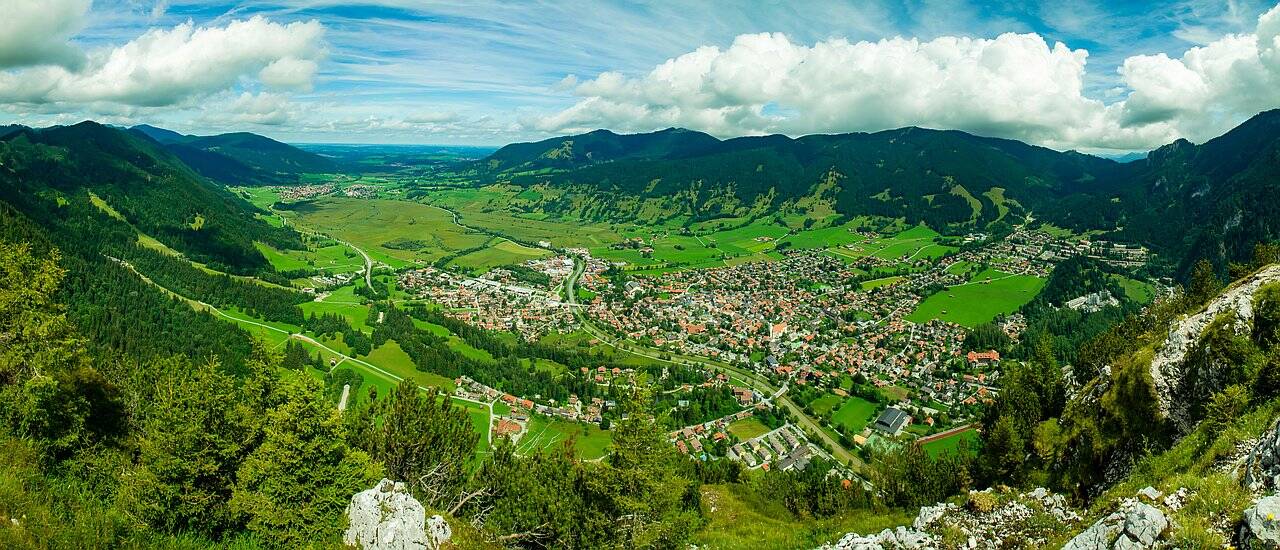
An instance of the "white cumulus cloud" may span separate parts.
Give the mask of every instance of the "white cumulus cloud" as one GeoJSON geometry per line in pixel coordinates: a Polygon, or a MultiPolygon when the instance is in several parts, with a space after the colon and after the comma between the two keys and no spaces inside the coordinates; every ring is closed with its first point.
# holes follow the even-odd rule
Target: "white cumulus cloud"
{"type": "Polygon", "coordinates": [[[83,61],[83,53],[68,42],[71,37],[83,27],[91,0],[4,0],[0,15],[0,68],[48,64],[76,67],[83,61]]]}
{"type": "Polygon", "coordinates": [[[670,126],[688,127],[721,136],[774,133],[799,134],[879,130],[912,125],[965,130],[979,134],[1013,138],[1063,149],[1146,149],[1184,136],[1203,141],[1261,110],[1280,106],[1280,10],[1278,6],[1260,17],[1255,35],[1227,35],[1174,59],[1164,54],[1129,57],[1119,69],[1124,86],[1107,94],[1107,101],[1085,95],[1087,51],[1049,43],[1039,35],[1006,33],[990,39],[943,36],[929,41],[901,38],[856,42],[833,38],[811,45],[797,44],[781,33],[740,34],[726,50],[708,45],[662,63],[640,77],[606,72],[573,88],[580,99],[566,110],[522,119],[525,127],[545,132],[574,132],[602,127],[642,132],[670,126]]]}
{"type": "Polygon", "coordinates": [[[222,27],[198,27],[188,22],[169,29],[153,29],[123,45],[91,52],[80,71],[51,65],[0,74],[0,101],[37,104],[46,103],[86,104],[94,102],[107,102],[137,106],[171,106],[229,89],[245,82],[255,80],[272,89],[308,89],[315,75],[318,61],[325,54],[322,44],[324,29],[318,21],[281,24],[256,16],[246,20],[233,21],[222,27]]]}

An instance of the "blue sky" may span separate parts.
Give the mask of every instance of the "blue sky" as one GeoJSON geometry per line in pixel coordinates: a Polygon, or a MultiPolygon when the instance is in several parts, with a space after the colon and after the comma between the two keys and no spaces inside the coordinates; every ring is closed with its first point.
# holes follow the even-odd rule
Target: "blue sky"
{"type": "MultiPolygon", "coordinates": [[[[1061,149],[1116,151],[1150,148],[1178,136],[1203,140],[1263,108],[1280,106],[1280,98],[1253,92],[1246,103],[1213,67],[1184,57],[1190,48],[1236,52],[1244,45],[1223,42],[1224,37],[1260,35],[1259,18],[1275,4],[1260,2],[1040,2],[889,1],[877,2],[470,2],[298,0],[226,2],[163,0],[7,0],[40,5],[31,9],[31,18],[67,18],[66,25],[30,37],[57,51],[40,60],[4,61],[6,44],[0,38],[0,120],[39,125],[91,118],[122,124],[145,122],[201,134],[242,128],[290,141],[497,144],[601,127],[630,132],[682,125],[727,137],[746,134],[869,131],[906,124],[947,127],[1030,141],[1061,149]],[[183,60],[164,53],[187,42],[183,60]],[[49,90],[38,84],[50,80],[66,83],[49,90]],[[66,4],[66,11],[50,14],[55,4],[66,4]],[[668,75],[656,69],[673,59],[668,75]],[[169,74],[187,66],[193,75],[169,74]]],[[[1252,54],[1262,78],[1279,71],[1261,40],[1252,54]]],[[[11,38],[9,48],[29,47],[11,38]]]]}

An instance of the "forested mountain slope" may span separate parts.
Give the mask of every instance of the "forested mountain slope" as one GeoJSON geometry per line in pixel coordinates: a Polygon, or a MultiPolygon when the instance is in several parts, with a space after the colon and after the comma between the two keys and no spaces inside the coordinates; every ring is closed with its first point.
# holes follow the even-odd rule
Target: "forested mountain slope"
{"type": "Polygon", "coordinates": [[[686,216],[690,220],[757,215],[780,211],[819,218],[829,215],[884,215],[951,231],[983,230],[995,223],[1017,223],[1030,212],[1036,219],[1079,231],[1098,230],[1149,245],[1169,258],[1182,275],[1200,258],[1208,258],[1224,273],[1228,262],[1246,260],[1254,244],[1280,238],[1280,214],[1272,199],[1280,188],[1280,110],[1259,114],[1228,133],[1198,146],[1181,140],[1151,152],[1145,160],[1123,163],[1074,152],[1060,152],[1015,141],[981,137],[961,132],[908,128],[880,132],[831,135],[746,137],[720,141],[700,133],[678,130],[624,136],[602,131],[504,147],[476,166],[485,180],[547,186],[596,199],[582,202],[554,194],[539,205],[548,211],[618,220],[634,218],[656,205],[672,218],[686,216]],[[584,210],[575,205],[613,203],[612,207],[584,210]]]}
{"type": "Polygon", "coordinates": [[[338,165],[330,159],[257,134],[242,132],[205,136],[185,135],[168,130],[140,124],[131,129],[160,143],[193,169],[204,176],[229,185],[246,185],[296,183],[302,173],[329,173],[339,171],[338,165]]]}

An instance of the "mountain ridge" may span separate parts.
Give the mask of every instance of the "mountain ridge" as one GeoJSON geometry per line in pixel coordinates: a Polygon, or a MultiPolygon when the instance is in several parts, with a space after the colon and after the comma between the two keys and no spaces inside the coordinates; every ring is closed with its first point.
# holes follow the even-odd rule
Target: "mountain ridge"
{"type": "MultiPolygon", "coordinates": [[[[1267,204],[1268,195],[1280,191],[1274,155],[1280,148],[1280,109],[1261,112],[1223,135],[1197,145],[1182,139],[1148,152],[1144,158],[1125,163],[1074,151],[1063,152],[1010,139],[979,136],[961,131],[909,127],[870,133],[816,134],[793,138],[780,135],[719,139],[698,132],[676,129],[624,135],[603,130],[504,147],[475,165],[483,181],[568,188],[592,196],[595,203],[625,204],[624,198],[680,204],[689,220],[744,216],[763,200],[769,201],[766,212],[792,209],[805,197],[823,198],[839,216],[874,215],[903,218],[957,233],[988,229],[999,220],[1006,223],[1033,212],[1036,219],[1080,232],[1099,231],[1111,238],[1141,242],[1169,257],[1178,273],[1186,274],[1198,259],[1210,259],[1223,273],[1229,263],[1246,259],[1253,245],[1280,236],[1280,228],[1266,221],[1280,215],[1267,204]],[[979,212],[962,195],[968,193],[980,204],[979,212]],[[1242,238],[1224,239],[1224,233],[1233,233],[1242,238]]],[[[622,221],[635,211],[604,211],[603,218],[622,221]]]]}
{"type": "Polygon", "coordinates": [[[135,125],[128,130],[161,144],[202,175],[224,184],[235,185],[285,184],[298,182],[302,173],[336,172],[341,170],[337,163],[325,157],[264,136],[247,132],[233,132],[208,136],[188,135],[149,125],[135,125]]]}

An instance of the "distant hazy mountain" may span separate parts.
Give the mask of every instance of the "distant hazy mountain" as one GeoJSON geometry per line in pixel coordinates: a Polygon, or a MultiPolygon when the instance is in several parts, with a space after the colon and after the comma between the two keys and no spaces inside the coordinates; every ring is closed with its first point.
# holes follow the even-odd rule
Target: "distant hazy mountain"
{"type": "Polygon", "coordinates": [[[788,137],[779,135],[719,140],[703,133],[674,129],[646,134],[622,135],[602,131],[505,146],[477,165],[485,180],[560,187],[573,191],[576,201],[557,195],[537,207],[598,219],[624,220],[658,211],[660,216],[693,220],[787,212],[791,213],[892,216],[959,231],[1019,220],[1028,212],[1039,220],[1078,230],[1100,230],[1147,243],[1183,266],[1205,256],[1221,265],[1245,257],[1258,240],[1280,238],[1280,117],[1280,110],[1259,114],[1223,136],[1198,146],[1182,140],[1126,163],[1074,152],[1061,152],[1016,141],[975,136],[962,132],[908,128],[872,133],[788,137]]]}
{"type": "Polygon", "coordinates": [[[299,174],[334,172],[339,170],[338,164],[328,158],[255,134],[243,132],[206,136],[185,135],[169,130],[147,125],[138,125],[130,129],[162,144],[200,174],[220,182],[233,185],[275,184],[297,182],[299,174]]]}

